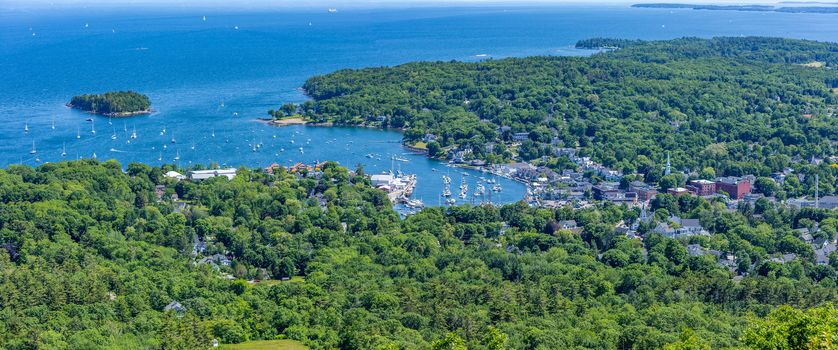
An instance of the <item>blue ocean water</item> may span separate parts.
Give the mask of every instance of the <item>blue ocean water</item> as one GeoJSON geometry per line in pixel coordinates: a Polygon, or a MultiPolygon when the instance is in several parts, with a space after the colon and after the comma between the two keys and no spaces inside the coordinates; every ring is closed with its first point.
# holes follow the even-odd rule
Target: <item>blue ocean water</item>
{"type": "MultiPolygon", "coordinates": [[[[156,164],[176,162],[181,165],[213,162],[229,165],[266,166],[274,162],[286,165],[301,161],[336,160],[345,165],[364,164],[368,171],[381,171],[391,167],[390,156],[403,154],[397,132],[363,129],[268,126],[255,120],[285,102],[299,102],[307,99],[299,88],[307,77],[345,68],[391,65],[418,60],[469,60],[534,55],[584,55],[590,52],[572,49],[577,40],[592,37],[663,39],[687,36],[702,37],[752,35],[777,36],[832,41],[838,40],[837,15],[648,9],[636,9],[625,6],[568,6],[526,7],[509,6],[438,8],[343,9],[331,14],[324,9],[245,11],[182,8],[168,9],[133,7],[129,10],[95,8],[54,10],[0,9],[0,166],[21,163],[30,165],[96,155],[100,159],[115,159],[125,164],[134,161],[156,164]],[[123,119],[96,118],[64,107],[73,94],[133,89],[151,97],[155,114],[123,119]],[[137,139],[129,138],[135,128],[137,139]],[[263,145],[253,152],[253,144],[263,145]]],[[[443,164],[408,154],[409,162],[398,162],[403,171],[417,174],[420,182],[415,196],[435,204],[442,185],[443,164]]],[[[521,199],[525,188],[519,184],[505,180],[502,201],[521,199]]]]}

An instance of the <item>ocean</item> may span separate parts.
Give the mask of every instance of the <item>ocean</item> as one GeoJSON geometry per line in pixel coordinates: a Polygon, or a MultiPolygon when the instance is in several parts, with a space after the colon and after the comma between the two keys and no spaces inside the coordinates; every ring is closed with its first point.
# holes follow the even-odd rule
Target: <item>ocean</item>
{"type": "MultiPolygon", "coordinates": [[[[277,129],[256,120],[283,103],[307,100],[300,87],[307,77],[340,69],[391,65],[420,60],[474,60],[533,55],[587,55],[592,52],[572,48],[576,40],[593,37],[665,39],[687,36],[698,37],[756,35],[838,41],[837,15],[653,9],[634,9],[627,5],[579,6],[562,5],[537,7],[501,6],[426,8],[344,9],[332,14],[325,9],[243,11],[185,8],[167,9],[135,7],[130,9],[92,8],[69,10],[25,10],[0,7],[0,167],[12,164],[34,165],[76,158],[116,159],[121,162],[165,163],[263,167],[273,163],[283,164],[334,160],[351,167],[362,163],[369,173],[398,168],[419,178],[415,197],[436,205],[442,186],[441,175],[450,172],[458,184],[461,172],[420,156],[407,154],[399,145],[401,135],[394,131],[296,126],[277,129]],[[95,117],[64,107],[71,97],[78,94],[131,89],[150,96],[155,114],[126,118],[95,117]],[[393,155],[409,158],[407,162],[391,162],[393,155]],[[137,139],[129,136],[136,129],[137,139]]],[[[492,200],[506,202],[521,199],[525,190],[522,184],[502,180],[503,192],[492,200]]],[[[472,182],[481,174],[469,171],[469,178],[472,182]]]]}

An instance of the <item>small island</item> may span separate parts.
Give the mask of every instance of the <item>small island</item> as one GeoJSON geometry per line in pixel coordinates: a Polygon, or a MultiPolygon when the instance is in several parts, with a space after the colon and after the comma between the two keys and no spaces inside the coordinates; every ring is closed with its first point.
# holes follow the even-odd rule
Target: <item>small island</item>
{"type": "Polygon", "coordinates": [[[108,92],[101,94],[86,94],[78,96],[74,96],[67,105],[72,108],[95,114],[99,114],[117,117],[123,117],[150,113],[150,101],[148,97],[142,94],[132,91],[119,91],[117,92],[108,92]]]}

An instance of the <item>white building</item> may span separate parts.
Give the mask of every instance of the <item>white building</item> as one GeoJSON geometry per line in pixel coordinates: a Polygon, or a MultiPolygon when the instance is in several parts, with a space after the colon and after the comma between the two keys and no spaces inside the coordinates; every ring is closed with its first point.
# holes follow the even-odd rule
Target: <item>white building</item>
{"type": "Polygon", "coordinates": [[[192,180],[203,180],[219,176],[224,176],[231,180],[236,176],[236,168],[229,168],[227,169],[201,170],[190,171],[189,175],[192,180]]]}
{"type": "Polygon", "coordinates": [[[172,178],[179,180],[187,179],[186,178],[186,176],[178,172],[174,171],[169,171],[164,174],[165,177],[172,178]]]}

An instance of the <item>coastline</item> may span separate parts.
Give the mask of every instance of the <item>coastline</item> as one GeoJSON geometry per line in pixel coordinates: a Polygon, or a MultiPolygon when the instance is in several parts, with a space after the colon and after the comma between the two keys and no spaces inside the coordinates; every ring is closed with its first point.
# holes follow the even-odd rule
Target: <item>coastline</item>
{"type": "Polygon", "coordinates": [[[85,113],[90,114],[111,117],[128,117],[151,114],[155,112],[154,110],[150,109],[140,111],[130,112],[101,113],[99,112],[83,110],[75,107],[74,105],[68,103],[65,106],[72,109],[78,110],[85,113]]]}

